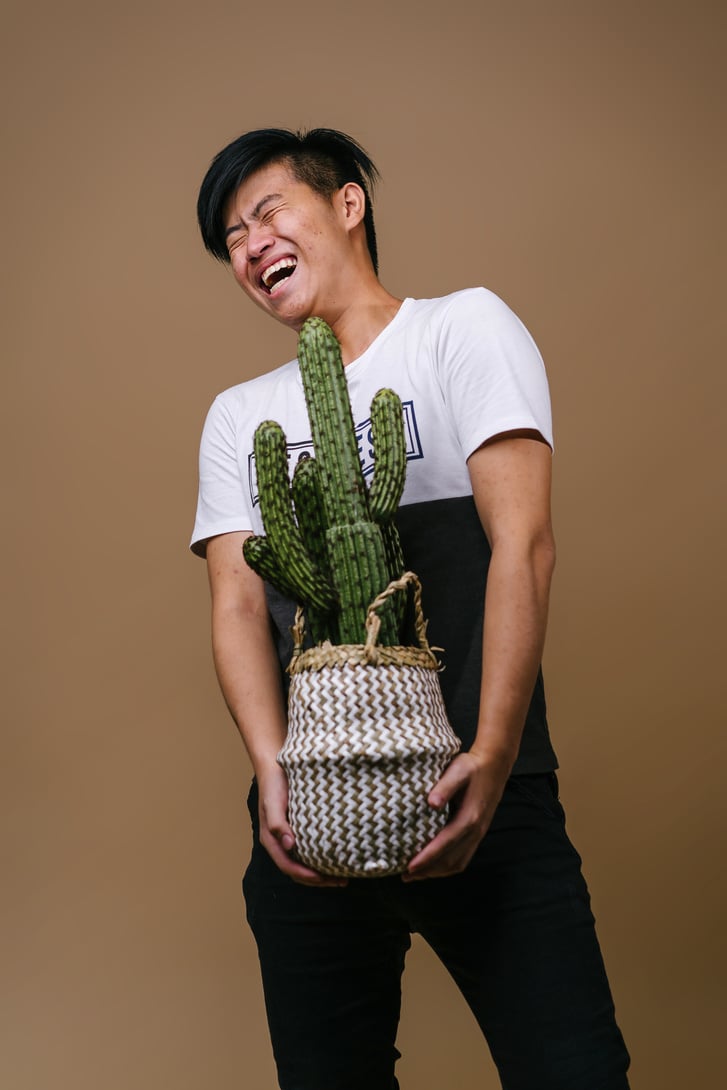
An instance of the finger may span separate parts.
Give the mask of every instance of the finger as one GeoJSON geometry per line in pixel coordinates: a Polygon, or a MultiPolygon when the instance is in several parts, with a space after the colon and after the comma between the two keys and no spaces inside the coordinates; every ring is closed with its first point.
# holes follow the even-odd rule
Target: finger
{"type": "Polygon", "coordinates": [[[347,884],[347,880],[338,876],[323,875],[295,859],[290,854],[295,846],[295,836],[287,818],[287,789],[267,792],[261,797],[260,814],[260,840],[278,869],[296,882],[311,886],[339,887],[347,884]]]}
{"type": "Polygon", "coordinates": [[[275,825],[268,825],[269,831],[273,838],[281,847],[285,852],[289,852],[295,847],[295,838],[292,829],[286,821],[275,825]]]}
{"type": "Polygon", "coordinates": [[[449,860],[460,855],[460,843],[463,838],[463,832],[452,825],[448,825],[441,832],[410,860],[406,873],[410,877],[417,877],[424,873],[428,875],[433,867],[437,867],[443,859],[449,860]]]}
{"type": "Polygon", "coordinates": [[[422,848],[409,862],[407,870],[410,873],[418,870],[447,850],[455,839],[450,832],[450,826],[446,826],[435,838],[422,848]]]}
{"type": "Polygon", "coordinates": [[[286,808],[276,805],[276,801],[267,801],[261,816],[263,825],[267,828],[272,836],[286,851],[290,851],[295,843],[294,833],[287,819],[286,808]]]}
{"type": "Polygon", "coordinates": [[[455,814],[444,828],[412,858],[405,873],[411,878],[441,876],[439,872],[448,874],[460,871],[469,861],[484,833],[464,810],[455,814]]]}
{"type": "Polygon", "coordinates": [[[347,879],[339,876],[324,875],[292,858],[287,851],[283,849],[278,841],[261,836],[261,841],[277,867],[292,880],[305,885],[323,887],[341,887],[347,885],[347,879]]]}
{"type": "Polygon", "coordinates": [[[469,803],[465,793],[457,808],[450,811],[450,815],[446,824],[426,846],[413,858],[418,861],[421,857],[428,858],[446,850],[452,845],[464,838],[476,835],[479,840],[482,834],[478,829],[479,810],[469,803]]]}
{"type": "Polygon", "coordinates": [[[470,770],[463,756],[456,758],[447,768],[439,780],[430,791],[427,801],[434,809],[441,809],[469,782],[470,770]]]}
{"type": "Polygon", "coordinates": [[[401,876],[404,882],[417,881],[432,878],[451,876],[464,870],[470,861],[476,849],[476,842],[465,841],[453,844],[436,853],[423,858],[421,853],[409,865],[409,869],[401,876]]]}
{"type": "Polygon", "coordinates": [[[429,868],[426,868],[413,874],[405,873],[402,877],[402,881],[407,884],[441,878],[452,877],[462,872],[466,867],[466,862],[455,861],[455,862],[440,863],[429,868]]]}

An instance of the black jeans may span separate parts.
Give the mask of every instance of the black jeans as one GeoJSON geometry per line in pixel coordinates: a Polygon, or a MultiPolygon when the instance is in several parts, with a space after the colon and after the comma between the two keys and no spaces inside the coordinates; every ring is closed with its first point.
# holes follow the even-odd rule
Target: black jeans
{"type": "Polygon", "coordinates": [[[257,802],[254,784],[250,799],[255,835],[252,857],[243,882],[249,921],[258,945],[270,1029],[281,1090],[394,1090],[401,975],[412,932],[420,933],[450,972],[481,1027],[506,1090],[628,1090],[628,1055],[617,1024],[578,855],[568,839],[554,773],[511,777],[491,827],[466,871],[454,877],[404,884],[398,877],[351,880],[346,888],[315,889],[294,884],[277,869],[257,840],[257,802]]]}

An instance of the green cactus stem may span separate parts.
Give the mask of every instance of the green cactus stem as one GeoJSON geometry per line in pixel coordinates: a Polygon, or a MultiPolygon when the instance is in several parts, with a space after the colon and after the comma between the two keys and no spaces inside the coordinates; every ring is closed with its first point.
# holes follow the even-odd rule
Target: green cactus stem
{"type": "MultiPolygon", "coordinates": [[[[259,426],[255,436],[255,453],[262,517],[270,547],[260,547],[260,538],[247,538],[244,547],[246,561],[263,577],[305,606],[315,641],[326,638],[335,643],[362,643],[365,639],[365,619],[369,604],[405,569],[394,518],[403,491],[406,469],[406,451],[401,401],[392,390],[379,390],[371,404],[371,421],[374,450],[374,475],[370,492],[366,489],[339,345],[330,327],[320,318],[311,318],[303,324],[298,343],[299,363],[316,456],[299,463],[289,486],[285,436],[279,426],[269,421],[259,426]]],[[[397,592],[381,610],[380,643],[390,645],[398,643],[404,600],[397,592]]]]}
{"type": "MultiPolygon", "coordinates": [[[[391,581],[381,527],[372,520],[339,344],[329,327],[321,318],[311,318],[304,325],[299,336],[298,353],[316,457],[320,467],[320,481],[327,526],[327,539],[331,554],[331,577],[340,601],[339,630],[341,643],[359,643],[365,640],[365,619],[368,605],[391,581]]],[[[381,612],[381,638],[384,645],[398,642],[397,611],[392,601],[381,612]]],[[[406,465],[405,452],[400,477],[391,487],[401,495],[406,465]]],[[[403,447],[403,428],[401,424],[401,438],[403,447]]],[[[375,466],[377,452],[374,446],[375,466]]]]}
{"type": "Polygon", "coordinates": [[[321,318],[311,318],[304,323],[298,340],[298,357],[316,456],[319,463],[323,501],[328,527],[370,520],[367,492],[362,471],[358,446],[339,345],[331,330],[321,318]]]}

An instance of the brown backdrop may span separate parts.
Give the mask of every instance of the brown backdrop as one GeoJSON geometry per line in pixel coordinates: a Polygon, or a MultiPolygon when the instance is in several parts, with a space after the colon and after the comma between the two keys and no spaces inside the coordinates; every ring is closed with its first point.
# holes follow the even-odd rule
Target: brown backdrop
{"type": "MultiPolygon", "coordinates": [[[[719,1079],[725,1007],[723,951],[724,523],[724,18],[716,1],[617,3],[457,0],[439,6],[378,0],[354,7],[329,2],[53,3],[6,4],[3,271],[7,334],[5,411],[5,741],[2,790],[3,884],[2,1085],[17,1090],[273,1089],[274,1081],[252,942],[244,924],[239,882],[249,844],[243,801],[250,772],[216,689],[209,657],[205,567],[185,552],[195,504],[197,443],[204,414],[216,391],[290,357],[295,340],[258,313],[201,250],[194,221],[196,187],[212,154],[246,127],[321,124],[350,130],[373,152],[385,178],[377,203],[383,280],[397,294],[434,295],[482,282],[504,297],[531,327],[550,369],[557,434],[555,514],[560,554],[545,670],[571,833],[584,856],[621,1021],[634,1055],[633,1086],[642,1090],[679,1090],[719,1079]]],[[[401,1037],[403,1086],[420,1090],[495,1088],[496,1079],[468,1013],[428,950],[415,946],[407,975],[401,1037]]]]}

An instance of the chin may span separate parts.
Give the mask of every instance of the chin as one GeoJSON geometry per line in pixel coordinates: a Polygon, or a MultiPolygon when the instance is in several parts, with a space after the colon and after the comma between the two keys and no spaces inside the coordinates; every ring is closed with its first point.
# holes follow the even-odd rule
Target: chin
{"type": "Polygon", "coordinates": [[[310,315],[307,313],[301,315],[299,312],[293,313],[285,311],[278,311],[268,308],[264,308],[266,313],[279,323],[299,333],[305,321],[310,315]]]}
{"type": "Polygon", "coordinates": [[[317,313],[314,308],[300,304],[291,304],[284,304],[278,309],[272,306],[269,311],[278,321],[285,325],[298,331],[306,320],[317,313]]]}

